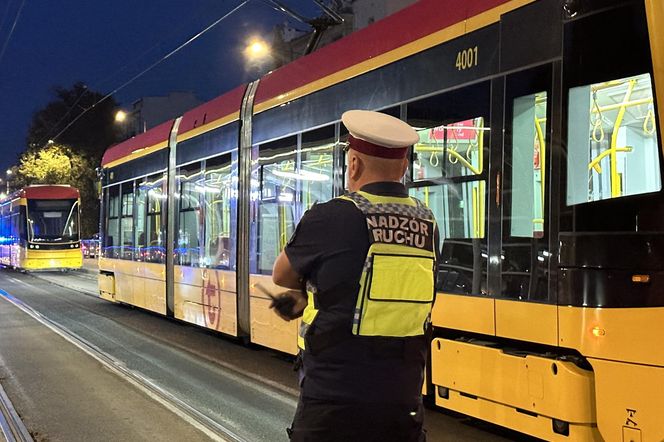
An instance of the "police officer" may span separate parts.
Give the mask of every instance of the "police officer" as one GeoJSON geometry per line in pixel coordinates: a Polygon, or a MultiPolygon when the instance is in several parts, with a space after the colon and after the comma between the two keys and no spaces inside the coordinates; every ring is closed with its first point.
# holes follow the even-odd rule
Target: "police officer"
{"type": "Polygon", "coordinates": [[[292,289],[276,301],[275,309],[282,318],[289,319],[302,315],[299,343],[302,360],[300,375],[301,395],[289,435],[292,441],[379,441],[418,442],[424,440],[421,392],[427,347],[426,331],[434,295],[434,273],[438,238],[433,214],[424,204],[409,196],[401,181],[407,168],[409,147],[418,141],[418,134],[405,122],[382,113],[359,110],[344,112],[342,120],[349,132],[347,164],[347,195],[314,206],[304,214],[292,238],[276,260],[273,271],[273,283],[292,289]]]}

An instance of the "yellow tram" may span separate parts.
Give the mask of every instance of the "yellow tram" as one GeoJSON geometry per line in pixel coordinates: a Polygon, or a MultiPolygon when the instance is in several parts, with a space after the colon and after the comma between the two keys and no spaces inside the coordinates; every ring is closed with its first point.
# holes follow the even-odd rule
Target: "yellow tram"
{"type": "Polygon", "coordinates": [[[344,193],[344,128],[339,121],[342,111],[355,108],[376,109],[404,119],[420,132],[405,184],[436,213],[442,238],[436,299],[431,318],[434,328],[425,392],[437,405],[548,440],[664,441],[664,347],[659,342],[664,331],[664,205],[661,126],[664,121],[664,2],[660,0],[421,0],[410,7],[110,149],[103,158],[102,241],[99,287],[103,299],[134,305],[294,355],[299,324],[283,322],[269,310],[270,300],[254,287],[259,282],[269,287],[272,264],[305,210],[315,203],[344,193]]]}
{"type": "Polygon", "coordinates": [[[27,271],[62,270],[79,269],[82,265],[82,255],[80,247],[80,225],[79,216],[80,199],[78,189],[65,185],[32,185],[21,189],[0,200],[0,265],[27,271]]]}

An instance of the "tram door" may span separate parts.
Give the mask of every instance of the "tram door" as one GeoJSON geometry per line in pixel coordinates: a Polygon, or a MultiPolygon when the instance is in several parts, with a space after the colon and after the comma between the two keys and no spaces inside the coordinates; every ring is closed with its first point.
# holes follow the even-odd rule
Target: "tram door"
{"type": "Polygon", "coordinates": [[[549,286],[551,261],[549,185],[552,145],[552,88],[555,65],[548,64],[533,69],[508,75],[505,79],[503,159],[500,174],[502,183],[499,198],[502,227],[500,254],[500,281],[496,291],[495,320],[497,336],[552,345],[557,345],[557,313],[554,296],[550,296],[549,286]]]}
{"type": "Polygon", "coordinates": [[[417,130],[420,138],[413,150],[408,179],[409,194],[421,200],[433,211],[439,227],[441,251],[438,266],[437,288],[438,296],[432,314],[434,326],[449,327],[487,334],[494,334],[494,306],[488,284],[488,205],[489,147],[493,136],[490,109],[492,85],[490,81],[477,84],[406,104],[407,122],[417,130]],[[473,311],[472,315],[453,314],[454,306],[473,311]]]}

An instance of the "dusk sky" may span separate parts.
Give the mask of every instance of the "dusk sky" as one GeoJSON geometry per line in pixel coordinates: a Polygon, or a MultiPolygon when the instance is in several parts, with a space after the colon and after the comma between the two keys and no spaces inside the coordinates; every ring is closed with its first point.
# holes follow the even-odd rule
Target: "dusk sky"
{"type": "MultiPolygon", "coordinates": [[[[0,0],[0,175],[3,179],[6,168],[17,163],[18,155],[25,149],[25,139],[32,115],[54,98],[53,86],[70,87],[75,81],[82,81],[91,89],[105,94],[115,89],[243,2],[239,0],[196,0],[192,2],[181,0],[140,1],[132,0],[97,1],[83,0],[46,1],[26,0],[0,0]]],[[[242,53],[246,40],[253,35],[270,36],[274,25],[289,20],[287,16],[273,9],[261,0],[249,0],[246,4],[206,34],[116,94],[115,100],[126,107],[143,96],[166,95],[172,91],[192,91],[204,102],[257,75],[244,72],[242,53]]],[[[307,16],[319,15],[319,9],[312,0],[282,0],[284,4],[307,16]]],[[[291,21],[298,29],[307,29],[306,25],[291,21]]]]}

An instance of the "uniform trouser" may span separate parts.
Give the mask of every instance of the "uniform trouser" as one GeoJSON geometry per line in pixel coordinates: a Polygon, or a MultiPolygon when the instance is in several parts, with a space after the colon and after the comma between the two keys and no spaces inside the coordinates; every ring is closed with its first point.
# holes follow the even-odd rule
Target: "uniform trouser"
{"type": "Polygon", "coordinates": [[[367,442],[371,441],[390,442],[426,442],[426,437],[423,428],[423,408],[421,404],[412,408],[403,405],[385,404],[343,404],[304,398],[301,396],[289,434],[291,442],[367,442]]]}

